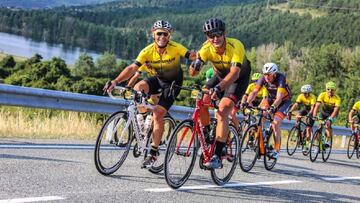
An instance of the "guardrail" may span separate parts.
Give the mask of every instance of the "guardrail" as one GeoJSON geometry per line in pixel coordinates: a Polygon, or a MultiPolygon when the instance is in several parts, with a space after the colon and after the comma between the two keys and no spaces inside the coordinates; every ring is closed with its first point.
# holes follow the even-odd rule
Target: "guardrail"
{"type": "MultiPolygon", "coordinates": [[[[49,90],[2,84],[0,84],[0,104],[4,105],[19,106],[39,108],[57,109],[64,110],[84,112],[104,113],[109,114],[127,107],[128,101],[117,99],[112,99],[108,97],[66,92],[61,91],[49,90]]],[[[193,112],[193,108],[180,106],[171,106],[170,113],[176,120],[182,120],[188,118],[193,112]]],[[[350,129],[338,126],[333,126],[334,135],[343,135],[343,141],[342,146],[345,146],[345,136],[351,135],[350,129]]],[[[284,120],[281,126],[282,130],[289,130],[294,126],[294,121],[284,120]]],[[[239,118],[243,118],[241,115],[239,118]]]]}

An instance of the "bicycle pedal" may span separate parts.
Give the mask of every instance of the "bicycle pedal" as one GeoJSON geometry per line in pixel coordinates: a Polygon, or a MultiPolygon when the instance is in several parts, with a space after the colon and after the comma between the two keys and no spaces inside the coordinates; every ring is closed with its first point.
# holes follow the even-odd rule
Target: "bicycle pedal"
{"type": "Polygon", "coordinates": [[[176,154],[184,157],[188,157],[192,154],[191,153],[190,151],[187,155],[186,152],[181,152],[177,151],[176,154]]]}

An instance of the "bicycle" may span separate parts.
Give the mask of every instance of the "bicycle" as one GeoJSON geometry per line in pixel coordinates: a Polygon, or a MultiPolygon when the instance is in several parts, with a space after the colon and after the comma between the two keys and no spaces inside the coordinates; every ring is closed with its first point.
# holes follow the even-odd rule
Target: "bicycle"
{"type": "MultiPolygon", "coordinates": [[[[99,133],[96,141],[94,155],[95,165],[98,172],[104,175],[109,175],[117,171],[125,161],[131,148],[131,144],[136,143],[132,148],[134,157],[138,157],[142,154],[146,157],[150,151],[151,146],[150,146],[152,138],[153,123],[151,119],[154,106],[147,101],[147,97],[144,93],[131,90],[125,87],[116,86],[113,91],[117,91],[122,92],[122,95],[126,100],[125,95],[130,91],[130,102],[126,111],[118,111],[112,114],[104,123],[99,133]],[[137,108],[138,106],[142,106],[148,110],[148,118],[150,122],[150,126],[146,129],[146,126],[141,129],[141,123],[138,122],[137,116],[140,115],[137,108]]],[[[164,116],[165,126],[165,131],[158,150],[165,150],[168,138],[171,132],[175,127],[175,120],[169,115],[164,116]]],[[[158,159],[150,169],[149,167],[149,171],[156,174],[163,170],[163,162],[158,159]]],[[[111,98],[118,99],[112,93],[108,93],[111,98]]]]}
{"type": "Polygon", "coordinates": [[[307,126],[307,122],[305,122],[301,119],[305,118],[308,119],[308,116],[298,116],[294,114],[290,114],[296,116],[297,116],[297,118],[295,124],[291,129],[289,132],[287,142],[286,149],[289,156],[292,156],[295,152],[297,148],[297,147],[301,146],[303,155],[306,156],[309,154],[309,150],[305,151],[303,150],[305,146],[306,142],[306,134],[307,134],[306,130],[307,126]]]}
{"type": "MultiPolygon", "coordinates": [[[[235,170],[238,154],[238,149],[239,140],[236,128],[231,124],[229,124],[229,134],[226,146],[223,150],[223,155],[220,157],[222,161],[222,167],[219,169],[209,169],[203,164],[208,162],[214,154],[215,142],[213,138],[208,144],[201,129],[201,126],[199,120],[200,112],[200,108],[204,106],[203,96],[210,93],[207,91],[203,91],[198,87],[192,88],[177,86],[175,87],[178,88],[190,91],[196,91],[196,93],[192,93],[192,95],[196,95],[196,105],[191,119],[187,119],[178,124],[169,139],[168,147],[166,151],[164,171],[166,182],[172,188],[176,189],[181,187],[188,180],[194,167],[199,147],[202,153],[199,160],[200,168],[204,170],[210,170],[211,174],[211,177],[215,184],[222,185],[230,180],[235,170]]],[[[211,129],[210,134],[214,135],[214,129],[216,125],[216,119],[211,120],[211,129]]]]}
{"type": "MultiPolygon", "coordinates": [[[[322,153],[322,156],[323,162],[326,162],[331,154],[333,137],[331,134],[330,138],[326,138],[324,128],[325,125],[327,120],[322,120],[314,134],[311,141],[310,148],[310,160],[313,162],[315,162],[320,152],[322,153]],[[325,139],[329,139],[327,140],[330,141],[330,144],[327,148],[325,145],[326,142],[325,139]]],[[[320,120],[320,119],[316,117],[315,120],[320,120]]]]}
{"type": "MultiPolygon", "coordinates": [[[[243,135],[240,146],[239,160],[240,168],[245,172],[250,171],[256,163],[257,159],[261,159],[261,156],[264,156],[264,165],[267,170],[273,169],[277,161],[277,159],[272,158],[271,155],[272,150],[274,150],[275,142],[275,135],[272,126],[268,128],[263,127],[262,123],[263,117],[271,123],[273,120],[273,115],[269,114],[264,115],[265,110],[261,108],[257,107],[247,107],[251,112],[255,110],[259,111],[258,112],[257,116],[257,123],[252,124],[248,126],[243,135]],[[250,155],[246,154],[249,152],[250,155]]],[[[245,112],[245,108],[243,111],[245,112]]]]}
{"type": "MultiPolygon", "coordinates": [[[[347,157],[350,159],[351,159],[355,152],[358,160],[360,157],[360,127],[359,123],[355,123],[355,128],[356,129],[352,130],[352,133],[348,143],[347,153],[347,157]]],[[[346,127],[348,127],[348,122],[347,120],[346,127]]],[[[353,120],[355,120],[354,118],[353,120]]]]}

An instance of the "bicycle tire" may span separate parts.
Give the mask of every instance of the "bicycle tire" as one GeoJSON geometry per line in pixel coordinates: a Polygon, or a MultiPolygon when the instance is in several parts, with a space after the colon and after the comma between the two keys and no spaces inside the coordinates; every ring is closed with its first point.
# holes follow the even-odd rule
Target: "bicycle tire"
{"type": "Polygon", "coordinates": [[[355,152],[357,146],[356,145],[356,139],[355,134],[352,134],[349,140],[347,150],[347,156],[350,160],[351,159],[355,152]]]}
{"type": "Polygon", "coordinates": [[[314,134],[314,135],[311,141],[310,148],[310,156],[309,156],[311,161],[314,162],[315,162],[320,152],[321,137],[321,133],[318,129],[314,134]]]}
{"type": "Polygon", "coordinates": [[[170,137],[168,146],[166,150],[164,165],[164,171],[165,179],[167,183],[171,188],[176,189],[181,187],[188,179],[192,171],[195,164],[197,153],[197,135],[194,135],[194,139],[189,147],[189,142],[193,133],[194,127],[194,121],[190,119],[186,119],[177,125],[177,126],[170,137]],[[188,158],[189,159],[185,164],[181,164],[175,165],[172,160],[176,158],[184,159],[188,158]],[[178,134],[179,136],[183,135],[184,136],[181,143],[178,140],[178,134]],[[185,151],[186,153],[188,149],[190,153],[186,157],[185,151]],[[173,172],[173,170],[176,170],[180,168],[180,172],[173,172]],[[186,169],[181,171],[180,167],[184,167],[186,169]],[[175,150],[179,149],[179,151],[175,150]],[[178,177],[174,176],[178,175],[178,177]]]}
{"type": "MultiPolygon", "coordinates": [[[[165,127],[164,132],[159,148],[160,153],[159,153],[157,161],[154,164],[149,170],[152,173],[156,174],[162,171],[164,167],[164,162],[165,158],[164,154],[166,150],[169,138],[171,136],[171,132],[174,130],[176,123],[176,122],[171,116],[167,115],[164,118],[165,127]],[[163,153],[160,152],[163,151],[163,153]],[[168,122],[168,127],[167,125],[168,122]],[[162,156],[163,158],[160,157],[162,156]]],[[[147,155],[147,150],[145,154],[144,155],[144,159],[147,155]]],[[[153,133],[152,132],[152,128],[149,132],[149,134],[153,133]]],[[[151,143],[151,139],[149,139],[149,144],[151,143]]],[[[151,135],[147,135],[150,136],[152,136],[151,135]]]]}
{"type": "Polygon", "coordinates": [[[255,164],[257,159],[258,153],[258,141],[255,141],[258,139],[257,130],[257,125],[251,125],[246,129],[241,141],[241,143],[239,149],[239,164],[242,171],[247,172],[251,170],[255,164]],[[250,154],[250,155],[245,157],[243,154],[248,148],[250,152],[254,151],[254,155],[250,154]],[[252,133],[253,140],[249,140],[252,133]],[[249,145],[250,143],[250,147],[249,149],[249,145]]]}
{"type": "Polygon", "coordinates": [[[238,132],[235,127],[236,126],[230,125],[229,126],[229,130],[228,141],[226,144],[225,151],[226,155],[221,157],[222,161],[222,168],[218,169],[212,169],[211,172],[211,176],[214,183],[218,185],[222,185],[226,183],[230,180],[233,175],[236,168],[239,152],[239,137],[238,132]],[[230,168],[227,171],[226,168],[230,168]]]}
{"type": "Polygon", "coordinates": [[[128,113],[125,111],[119,111],[114,113],[106,120],[101,129],[97,137],[94,152],[94,160],[97,171],[101,174],[105,175],[109,175],[117,171],[121,166],[125,160],[130,150],[132,139],[132,124],[123,132],[128,134],[124,134],[125,142],[120,142],[118,135],[118,129],[115,130],[114,127],[124,127],[127,121],[128,117],[128,113]],[[109,154],[115,151],[115,155],[109,154]],[[113,158],[115,160],[108,161],[113,158]],[[104,154],[106,155],[103,155],[103,150],[105,151],[104,154]]]}
{"type": "Polygon", "coordinates": [[[295,125],[289,132],[286,146],[286,150],[289,156],[292,156],[295,152],[299,144],[299,133],[300,131],[295,125]],[[291,148],[293,145],[293,149],[291,148]]]}
{"type": "MultiPolygon", "coordinates": [[[[322,152],[322,156],[323,162],[326,162],[329,158],[332,150],[333,136],[332,134],[330,137],[330,146],[327,148],[326,149],[324,145],[324,148],[322,152]]],[[[327,139],[329,139],[328,137],[327,139]]]]}
{"type": "Polygon", "coordinates": [[[264,143],[265,147],[264,164],[266,170],[272,170],[276,164],[277,163],[277,159],[271,158],[270,155],[269,155],[274,148],[275,144],[275,140],[276,140],[275,136],[274,131],[271,131],[271,134],[267,136],[266,142],[264,143]]]}

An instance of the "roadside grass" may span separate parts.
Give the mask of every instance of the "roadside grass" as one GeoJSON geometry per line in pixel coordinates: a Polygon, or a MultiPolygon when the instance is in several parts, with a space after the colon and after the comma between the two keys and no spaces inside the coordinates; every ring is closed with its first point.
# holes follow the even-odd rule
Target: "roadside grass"
{"type": "Polygon", "coordinates": [[[295,13],[301,16],[308,14],[310,14],[313,19],[316,18],[326,16],[327,14],[326,12],[318,10],[319,9],[305,8],[289,8],[288,3],[282,3],[280,4],[276,4],[271,6],[270,8],[272,9],[279,10],[285,12],[295,13]]]}
{"type": "MultiPolygon", "coordinates": [[[[27,58],[19,56],[11,55],[13,56],[15,61],[18,62],[25,61],[27,58]]],[[[7,56],[12,54],[8,54],[1,52],[0,53],[0,61],[2,60],[7,56]]]]}

